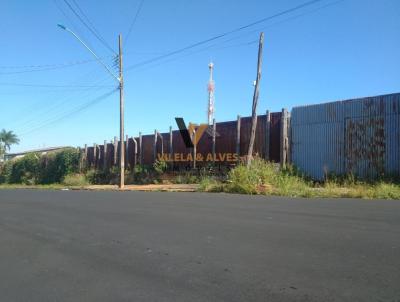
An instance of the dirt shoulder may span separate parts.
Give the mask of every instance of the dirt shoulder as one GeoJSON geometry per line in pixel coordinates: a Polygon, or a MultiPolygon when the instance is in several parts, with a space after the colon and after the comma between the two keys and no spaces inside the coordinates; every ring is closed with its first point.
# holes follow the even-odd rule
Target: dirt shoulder
{"type": "MultiPolygon", "coordinates": [[[[147,185],[125,185],[123,191],[164,191],[185,192],[193,192],[198,191],[199,185],[195,184],[149,184],[147,185]]],[[[86,187],[83,189],[94,190],[120,190],[117,185],[91,185],[86,187]]]]}
{"type": "MultiPolygon", "coordinates": [[[[108,191],[106,190],[115,191],[120,190],[117,185],[99,185],[77,186],[67,186],[60,184],[56,184],[54,185],[0,185],[0,189],[23,189],[64,190],[97,190],[108,191]]],[[[122,191],[160,191],[183,192],[194,192],[198,191],[199,185],[197,184],[151,184],[147,185],[126,185],[122,191]]]]}

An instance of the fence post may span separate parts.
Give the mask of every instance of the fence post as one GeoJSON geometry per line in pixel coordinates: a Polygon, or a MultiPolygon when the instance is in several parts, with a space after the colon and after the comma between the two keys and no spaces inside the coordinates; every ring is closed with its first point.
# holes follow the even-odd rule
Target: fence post
{"type": "Polygon", "coordinates": [[[154,133],[153,151],[153,164],[156,160],[157,144],[157,130],[155,130],[154,133]]]}
{"type": "Polygon", "coordinates": [[[164,148],[163,137],[161,133],[157,131],[157,135],[158,135],[161,141],[161,154],[163,158],[164,155],[164,148]]]}
{"type": "Polygon", "coordinates": [[[95,142],[93,145],[93,161],[94,167],[96,170],[97,166],[97,146],[95,142]]]}
{"type": "Polygon", "coordinates": [[[214,117],[213,121],[213,125],[212,140],[212,149],[213,163],[215,166],[216,153],[215,155],[216,149],[216,122],[214,117]]]}
{"type": "Polygon", "coordinates": [[[138,154],[137,142],[135,138],[133,136],[132,139],[134,143],[134,168],[137,164],[137,152],[138,154]]]}
{"type": "Polygon", "coordinates": [[[139,132],[139,164],[142,165],[143,161],[143,149],[142,138],[142,134],[143,133],[139,132]]]}
{"type": "Polygon", "coordinates": [[[169,137],[169,154],[170,168],[172,168],[173,164],[173,137],[172,126],[170,126],[169,129],[170,134],[169,137]]]}
{"type": "Polygon", "coordinates": [[[100,148],[98,144],[95,144],[96,154],[96,168],[100,167],[99,166],[100,156],[100,148]]]}
{"type": "Polygon", "coordinates": [[[287,125],[287,163],[290,164],[291,164],[291,130],[292,132],[291,123],[291,112],[288,112],[287,125]]]}
{"type": "Polygon", "coordinates": [[[238,157],[238,161],[240,161],[240,145],[241,127],[241,117],[239,114],[237,117],[237,121],[236,138],[236,153],[238,157]]]}
{"type": "Polygon", "coordinates": [[[281,149],[280,160],[280,164],[281,168],[285,168],[286,167],[287,153],[287,145],[288,141],[287,134],[287,109],[283,108],[282,110],[281,123],[280,144],[281,149]]]}
{"type": "Polygon", "coordinates": [[[266,116],[265,133],[265,160],[269,161],[270,159],[270,152],[269,154],[270,146],[270,131],[271,115],[268,109],[266,112],[266,116]]]}
{"type": "MultiPolygon", "coordinates": [[[[197,148],[197,144],[195,143],[193,145],[193,169],[196,169],[196,164],[197,148]]],[[[196,130],[194,129],[192,136],[193,137],[192,140],[193,142],[196,142],[196,130]]]]}
{"type": "MultiPolygon", "coordinates": [[[[79,160],[79,172],[82,173],[83,169],[83,155],[82,148],[80,147],[78,147],[79,157],[80,155],[79,160]]],[[[45,165],[47,168],[47,156],[46,159],[45,165]]]]}
{"type": "Polygon", "coordinates": [[[104,139],[103,155],[103,169],[106,170],[107,170],[107,156],[108,158],[107,153],[107,141],[105,140],[104,139]]]}
{"type": "Polygon", "coordinates": [[[113,166],[115,166],[117,164],[118,160],[118,140],[116,136],[114,136],[114,151],[113,166]]]}
{"type": "Polygon", "coordinates": [[[84,149],[84,168],[87,169],[88,165],[88,153],[87,144],[85,144],[84,149]]]}
{"type": "Polygon", "coordinates": [[[130,136],[126,135],[125,152],[125,171],[127,168],[131,168],[129,158],[130,158],[129,149],[129,137],[130,136]]]}

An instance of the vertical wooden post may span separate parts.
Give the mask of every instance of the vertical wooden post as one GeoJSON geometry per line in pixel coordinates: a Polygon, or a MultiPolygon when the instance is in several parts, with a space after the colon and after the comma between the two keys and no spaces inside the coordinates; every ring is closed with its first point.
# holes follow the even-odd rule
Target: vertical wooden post
{"type": "Polygon", "coordinates": [[[94,142],[93,147],[93,159],[94,167],[96,170],[97,166],[97,146],[94,142]]]}
{"type": "Polygon", "coordinates": [[[143,133],[139,132],[139,164],[142,165],[143,163],[143,147],[142,138],[142,134],[143,133]]]}
{"type": "MultiPolygon", "coordinates": [[[[78,147],[79,155],[80,156],[79,161],[79,172],[82,173],[83,169],[83,153],[81,147],[78,147]]],[[[47,155],[46,153],[46,159],[45,166],[47,169],[47,155]]]]}
{"type": "Polygon", "coordinates": [[[240,145],[241,125],[241,117],[239,114],[237,117],[237,121],[236,138],[236,153],[238,157],[238,161],[240,161],[240,154],[241,150],[240,149],[240,145]]]}
{"type": "Polygon", "coordinates": [[[153,164],[156,160],[157,156],[157,130],[155,130],[154,133],[153,151],[153,164]]]}
{"type": "Polygon", "coordinates": [[[126,135],[125,152],[125,169],[130,168],[131,168],[130,165],[129,161],[130,157],[129,150],[129,137],[130,136],[126,135]]]}
{"type": "Polygon", "coordinates": [[[157,131],[157,135],[158,135],[161,141],[161,155],[164,156],[164,148],[163,137],[161,133],[157,131]]]}
{"type": "Polygon", "coordinates": [[[284,107],[284,109],[282,109],[281,123],[280,142],[280,164],[281,168],[285,168],[286,167],[287,153],[287,111],[284,107]]]}
{"type": "MultiPolygon", "coordinates": [[[[195,143],[193,145],[193,169],[196,169],[196,164],[197,148],[197,144],[195,143]]],[[[192,136],[193,136],[192,141],[194,142],[196,142],[196,130],[194,130],[192,136]]]]}
{"type": "Polygon", "coordinates": [[[96,169],[100,168],[99,167],[100,155],[100,148],[98,144],[95,144],[96,156],[96,169]]]}
{"type": "Polygon", "coordinates": [[[132,139],[134,143],[134,168],[137,164],[137,152],[138,154],[137,142],[135,138],[133,136],[132,139]]]}
{"type": "Polygon", "coordinates": [[[265,134],[265,154],[264,156],[265,160],[269,161],[270,159],[270,152],[269,154],[270,146],[270,130],[271,116],[269,110],[266,111],[265,134]]]}
{"type": "Polygon", "coordinates": [[[89,165],[88,164],[88,153],[87,144],[85,144],[84,149],[84,167],[86,170],[89,165]]]}
{"type": "Polygon", "coordinates": [[[173,166],[173,137],[172,126],[170,126],[169,131],[170,132],[169,137],[169,159],[171,164],[170,165],[171,169],[173,166]]]}
{"type": "Polygon", "coordinates": [[[247,165],[249,168],[253,155],[253,148],[255,140],[255,136],[257,123],[257,109],[259,94],[259,85],[261,78],[262,55],[264,39],[264,34],[263,31],[260,35],[259,44],[258,56],[257,71],[257,75],[255,83],[255,87],[254,91],[252,107],[252,118],[251,131],[247,157],[247,165]]]}
{"type": "Polygon", "coordinates": [[[118,159],[118,140],[116,136],[114,138],[114,152],[113,165],[114,167],[117,163],[118,159]]]}
{"type": "Polygon", "coordinates": [[[292,132],[291,125],[291,114],[292,113],[288,112],[287,125],[287,163],[290,164],[291,164],[291,130],[292,132]]]}
{"type": "Polygon", "coordinates": [[[213,125],[212,138],[212,149],[213,163],[215,166],[216,152],[216,122],[214,117],[213,121],[213,125]]]}
{"type": "Polygon", "coordinates": [[[106,170],[107,170],[107,157],[108,159],[107,152],[107,142],[108,141],[104,140],[103,156],[103,169],[106,170]]]}

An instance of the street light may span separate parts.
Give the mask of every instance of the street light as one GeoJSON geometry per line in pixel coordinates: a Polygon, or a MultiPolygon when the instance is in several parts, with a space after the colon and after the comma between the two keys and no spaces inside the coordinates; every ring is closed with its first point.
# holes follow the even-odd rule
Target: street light
{"type": "Polygon", "coordinates": [[[112,71],[110,67],[101,60],[82,40],[82,39],[71,30],[65,26],[61,24],[57,24],[58,27],[72,34],[85,48],[91,52],[91,53],[96,59],[106,70],[119,84],[120,96],[120,186],[119,184],[120,189],[124,189],[124,168],[125,157],[124,134],[124,97],[123,90],[124,86],[123,84],[122,59],[122,38],[119,34],[119,76],[115,75],[112,71]]]}

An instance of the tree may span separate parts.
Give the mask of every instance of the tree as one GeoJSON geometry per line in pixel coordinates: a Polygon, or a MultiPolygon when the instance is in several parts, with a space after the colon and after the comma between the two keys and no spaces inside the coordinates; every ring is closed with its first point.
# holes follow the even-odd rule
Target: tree
{"type": "Polygon", "coordinates": [[[11,145],[18,144],[20,140],[18,138],[16,134],[11,131],[6,131],[5,129],[2,129],[1,133],[0,131],[0,154],[4,153],[8,150],[9,152],[11,145]]]}

